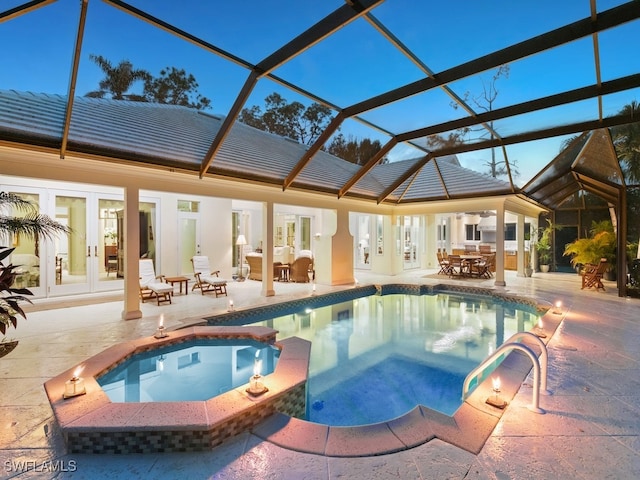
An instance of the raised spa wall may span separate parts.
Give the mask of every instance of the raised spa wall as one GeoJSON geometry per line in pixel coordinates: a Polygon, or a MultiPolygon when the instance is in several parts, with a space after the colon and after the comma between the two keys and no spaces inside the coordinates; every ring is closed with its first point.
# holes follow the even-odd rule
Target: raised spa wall
{"type": "Polygon", "coordinates": [[[152,336],[112,346],[82,363],[82,376],[85,382],[86,394],[64,400],[65,382],[73,376],[75,367],[48,381],[44,386],[56,418],[70,453],[141,453],[206,450],[219,445],[227,439],[251,429],[278,411],[292,417],[304,418],[305,410],[306,386],[311,343],[299,338],[289,338],[276,343],[276,331],[265,327],[192,327],[170,332],[168,337],[157,339],[152,336]],[[268,391],[260,396],[253,396],[247,393],[245,385],[205,401],[126,403],[116,403],[111,401],[95,379],[103,373],[137,353],[177,343],[204,338],[252,339],[265,344],[272,344],[281,349],[280,357],[273,373],[263,378],[268,391]]]}

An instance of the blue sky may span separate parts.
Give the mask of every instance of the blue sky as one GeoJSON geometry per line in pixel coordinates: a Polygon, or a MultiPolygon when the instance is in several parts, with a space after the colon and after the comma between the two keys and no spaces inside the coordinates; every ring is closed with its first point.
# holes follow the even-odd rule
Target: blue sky
{"type": "MultiPolygon", "coordinates": [[[[590,0],[519,2],[496,0],[490,2],[386,0],[371,13],[402,40],[434,73],[589,16],[590,0]]],[[[150,25],[102,1],[90,0],[76,94],[81,95],[95,89],[104,74],[89,59],[89,54],[100,54],[116,64],[124,58],[155,75],[165,66],[183,68],[197,78],[202,94],[212,99],[213,112],[226,114],[248,74],[247,70],[150,25]]],[[[256,0],[237,2],[187,0],[129,0],[130,4],[252,63],[257,63],[293,37],[345,3],[341,0],[306,1],[256,0]]],[[[342,108],[425,77],[422,71],[394,48],[370,23],[361,18],[283,65],[273,73],[342,108]]],[[[53,4],[0,24],[1,59],[0,89],[67,94],[80,6],[79,0],[59,0],[53,4]]],[[[496,108],[596,83],[591,37],[510,64],[510,78],[500,79],[496,108]]],[[[465,116],[461,109],[452,109],[450,98],[438,88],[362,114],[363,118],[395,134],[465,116]]],[[[640,23],[636,21],[598,35],[603,81],[640,71],[640,56],[630,38],[640,38],[640,23]]],[[[502,136],[570,121],[597,118],[597,101],[590,101],[495,123],[502,136]]],[[[507,147],[510,160],[517,159],[523,184],[558,153],[562,138],[507,147]]],[[[261,79],[246,105],[262,105],[264,97],[276,90],[288,100],[310,101],[267,79],[261,79]]],[[[494,72],[490,71],[450,84],[457,94],[478,94],[494,72]]],[[[632,100],[640,98],[637,90],[603,98],[604,115],[613,114],[632,100]]],[[[389,138],[351,119],[342,126],[343,134],[375,138],[384,143],[389,138]]],[[[464,165],[481,171],[491,152],[473,152],[459,156],[464,165]]],[[[421,154],[417,151],[401,144],[390,153],[393,160],[421,154]]],[[[599,12],[626,2],[622,0],[596,0],[599,12]]],[[[24,0],[3,0],[1,10],[20,5],[24,0]]]]}

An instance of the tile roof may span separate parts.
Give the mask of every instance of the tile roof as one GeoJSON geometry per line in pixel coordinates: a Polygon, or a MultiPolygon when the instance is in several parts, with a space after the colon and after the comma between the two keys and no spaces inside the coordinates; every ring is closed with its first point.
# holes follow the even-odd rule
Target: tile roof
{"type": "MultiPolygon", "coordinates": [[[[224,118],[181,106],[76,96],[74,100],[67,149],[78,154],[96,154],[145,164],[185,169],[197,172],[215,136],[220,129],[224,118]]],[[[303,144],[235,122],[208,171],[215,174],[281,184],[308,148],[303,144]]],[[[0,89],[0,140],[58,148],[61,144],[67,100],[65,96],[0,89]]],[[[299,188],[336,194],[361,167],[321,151],[303,169],[293,185],[299,188]]],[[[461,167],[454,156],[436,160],[449,195],[456,196],[509,193],[509,184],[461,167]]],[[[388,201],[424,201],[447,198],[434,161],[430,161],[386,197],[388,201]]],[[[376,166],[358,181],[348,195],[376,199],[402,174],[422,159],[415,158],[376,166]]]]}

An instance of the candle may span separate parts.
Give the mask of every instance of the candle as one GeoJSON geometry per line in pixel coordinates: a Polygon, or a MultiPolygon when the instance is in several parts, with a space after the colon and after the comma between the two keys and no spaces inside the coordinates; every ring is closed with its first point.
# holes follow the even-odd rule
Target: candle
{"type": "Polygon", "coordinates": [[[69,398],[80,395],[85,394],[86,390],[83,378],[79,377],[80,374],[84,368],[83,366],[79,366],[74,372],[72,378],[65,382],[65,388],[63,398],[69,398]]]}
{"type": "Polygon", "coordinates": [[[161,314],[159,319],[159,323],[158,328],[162,329],[163,327],[164,329],[164,314],[161,314]]]}
{"type": "Polygon", "coordinates": [[[228,311],[233,311],[234,309],[234,303],[232,299],[230,299],[228,303],[228,311]]]}

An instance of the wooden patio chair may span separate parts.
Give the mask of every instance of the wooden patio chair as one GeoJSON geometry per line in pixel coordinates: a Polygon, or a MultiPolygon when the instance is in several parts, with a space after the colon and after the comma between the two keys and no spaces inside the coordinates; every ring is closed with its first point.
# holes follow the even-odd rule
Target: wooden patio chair
{"type": "Polygon", "coordinates": [[[457,275],[461,276],[464,274],[465,262],[461,259],[459,255],[449,255],[447,260],[448,260],[450,267],[449,274],[449,278],[457,275]]]}
{"type": "Polygon", "coordinates": [[[191,260],[194,269],[195,283],[192,288],[192,290],[200,289],[203,296],[207,292],[214,292],[217,298],[220,295],[227,295],[227,280],[219,277],[219,270],[213,271],[210,267],[208,256],[194,256],[191,260]]]}
{"type": "Polygon", "coordinates": [[[603,275],[606,270],[608,266],[606,258],[601,258],[598,265],[586,265],[582,273],[582,285],[581,289],[595,287],[597,292],[601,288],[605,292],[605,288],[602,282],[603,275]]]}
{"type": "Polygon", "coordinates": [[[437,253],[437,257],[440,268],[438,274],[450,275],[452,266],[451,266],[449,261],[444,258],[442,253],[439,250],[437,253]]]}
{"type": "Polygon", "coordinates": [[[139,259],[139,270],[140,278],[139,282],[140,288],[140,297],[143,303],[147,300],[156,298],[158,305],[165,302],[172,303],[171,297],[173,293],[173,286],[161,281],[164,277],[164,275],[156,276],[152,259],[139,259]]]}
{"type": "Polygon", "coordinates": [[[494,277],[492,272],[495,259],[495,253],[490,255],[483,255],[483,259],[479,261],[472,264],[471,269],[472,276],[475,276],[479,278],[486,278],[488,279],[494,277]]]}

